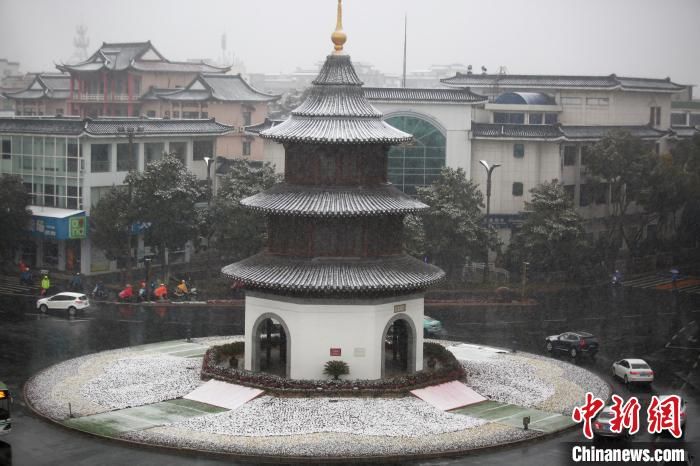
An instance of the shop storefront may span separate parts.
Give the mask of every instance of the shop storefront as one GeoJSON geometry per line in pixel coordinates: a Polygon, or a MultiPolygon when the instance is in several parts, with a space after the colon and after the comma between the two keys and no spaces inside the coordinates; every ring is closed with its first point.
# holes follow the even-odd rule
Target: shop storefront
{"type": "Polygon", "coordinates": [[[32,239],[23,249],[23,255],[31,256],[30,263],[36,267],[51,268],[63,271],[75,272],[80,271],[82,242],[87,236],[87,219],[85,211],[59,208],[35,206],[28,206],[32,213],[29,229],[32,239]]]}

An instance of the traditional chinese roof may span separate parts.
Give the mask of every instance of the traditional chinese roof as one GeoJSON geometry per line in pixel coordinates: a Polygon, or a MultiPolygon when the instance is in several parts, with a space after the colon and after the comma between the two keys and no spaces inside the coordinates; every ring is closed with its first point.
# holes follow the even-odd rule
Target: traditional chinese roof
{"type": "Polygon", "coordinates": [[[473,138],[497,138],[520,139],[546,139],[555,140],[562,139],[564,136],[558,125],[536,125],[514,124],[502,124],[480,123],[472,122],[471,130],[473,138]]]}
{"type": "Polygon", "coordinates": [[[443,279],[445,274],[441,269],[406,255],[390,257],[354,259],[318,258],[293,258],[261,253],[244,260],[224,267],[221,272],[230,278],[241,281],[247,288],[260,289],[282,293],[287,292],[311,294],[330,294],[347,295],[361,293],[409,292],[423,290],[443,279]]]}
{"type": "Polygon", "coordinates": [[[266,117],[264,121],[255,125],[245,126],[245,131],[252,134],[258,134],[263,131],[279,124],[285,120],[281,120],[271,119],[266,117]]]}
{"type": "Polygon", "coordinates": [[[3,93],[8,99],[56,99],[63,100],[69,98],[70,94],[70,76],[62,74],[38,74],[26,89],[20,91],[3,93]]]}
{"type": "Polygon", "coordinates": [[[242,200],[241,204],[251,209],[263,212],[267,214],[288,215],[315,217],[350,217],[405,214],[416,212],[429,207],[405,194],[390,184],[370,188],[316,187],[293,185],[281,183],[265,191],[242,200]]]}
{"type": "Polygon", "coordinates": [[[65,72],[121,71],[129,69],[144,71],[182,72],[194,73],[209,72],[214,73],[218,72],[222,73],[228,71],[230,67],[221,68],[201,62],[182,62],[170,61],[157,51],[150,41],[145,42],[121,43],[104,43],[96,52],[83,62],[75,64],[67,64],[57,65],[58,69],[65,72]]]}
{"type": "Polygon", "coordinates": [[[365,96],[369,101],[392,102],[459,103],[480,103],[488,101],[488,97],[477,94],[465,87],[456,89],[426,88],[388,88],[371,87],[367,88],[363,88],[365,96]]]}
{"type": "Polygon", "coordinates": [[[636,78],[630,77],[619,77],[614,74],[607,76],[577,76],[555,75],[519,75],[497,74],[471,74],[458,72],[455,76],[439,80],[444,84],[451,86],[492,87],[496,86],[507,88],[536,89],[540,88],[553,89],[592,89],[613,90],[618,89],[636,91],[675,92],[683,90],[686,86],[674,83],[669,78],[663,79],[636,78]]]}
{"type": "Polygon", "coordinates": [[[678,139],[693,138],[696,134],[700,134],[700,128],[696,126],[694,127],[673,127],[671,131],[671,136],[672,136],[678,139]]]}
{"type": "Polygon", "coordinates": [[[291,112],[291,116],[282,123],[259,133],[264,138],[268,138],[280,142],[298,142],[340,144],[366,144],[373,143],[394,144],[410,141],[412,137],[382,121],[382,113],[369,103],[362,90],[362,84],[353,67],[348,55],[334,54],[328,56],[311,89],[307,98],[298,108],[291,112]]]}
{"type": "Polygon", "coordinates": [[[553,125],[500,124],[472,122],[472,137],[476,139],[531,139],[556,141],[560,140],[573,141],[598,140],[603,138],[610,132],[616,130],[625,131],[636,137],[644,139],[658,139],[668,134],[669,132],[642,125],[633,126],[619,125],[595,126],[570,126],[557,124],[553,125]]]}
{"type": "Polygon", "coordinates": [[[217,122],[213,119],[208,120],[204,119],[190,120],[123,118],[94,118],[82,119],[67,117],[14,117],[10,118],[0,118],[0,133],[31,134],[55,134],[77,136],[87,135],[97,137],[105,137],[125,134],[118,128],[124,128],[127,132],[130,127],[139,135],[148,136],[173,135],[217,135],[224,134],[232,130],[232,127],[217,122]]]}
{"type": "Polygon", "coordinates": [[[281,96],[264,93],[254,88],[242,78],[240,74],[235,75],[213,74],[199,74],[186,88],[166,93],[162,92],[156,95],[160,100],[179,101],[207,101],[212,100],[242,102],[269,102],[277,99],[281,96]]]}

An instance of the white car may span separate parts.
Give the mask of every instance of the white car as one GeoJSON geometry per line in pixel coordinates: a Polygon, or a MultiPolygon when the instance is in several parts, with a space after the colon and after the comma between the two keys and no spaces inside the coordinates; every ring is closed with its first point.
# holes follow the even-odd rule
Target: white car
{"type": "Polygon", "coordinates": [[[89,301],[86,295],[82,293],[68,292],[63,292],[52,296],[44,298],[38,300],[36,306],[43,314],[50,310],[67,310],[72,315],[78,310],[86,310],[89,306],[89,301]]]}
{"type": "Polygon", "coordinates": [[[634,383],[642,383],[651,385],[654,379],[654,372],[644,360],[638,359],[624,359],[613,363],[612,368],[612,375],[618,377],[623,380],[625,384],[634,383]]]}

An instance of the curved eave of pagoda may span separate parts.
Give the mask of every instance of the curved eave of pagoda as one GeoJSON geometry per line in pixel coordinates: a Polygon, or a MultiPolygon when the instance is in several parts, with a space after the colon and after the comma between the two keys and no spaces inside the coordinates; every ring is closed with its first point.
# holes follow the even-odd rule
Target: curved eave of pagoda
{"type": "Polygon", "coordinates": [[[412,136],[389,125],[379,118],[335,117],[306,117],[293,115],[288,119],[276,126],[260,133],[261,137],[282,143],[289,142],[295,142],[325,144],[398,144],[412,141],[412,136]]]}
{"type": "Polygon", "coordinates": [[[353,86],[323,86],[317,85],[312,87],[307,98],[301,105],[291,112],[292,115],[303,117],[349,117],[372,118],[382,118],[382,113],[371,104],[366,98],[361,87],[353,86]]]}
{"type": "Polygon", "coordinates": [[[241,200],[242,205],[252,210],[268,214],[285,215],[293,215],[311,217],[356,217],[386,215],[398,215],[418,212],[429,207],[405,194],[390,184],[374,187],[314,187],[281,183],[268,190],[241,200]]]}
{"type": "Polygon", "coordinates": [[[439,268],[407,255],[392,257],[353,259],[355,258],[293,258],[261,253],[222,268],[222,272],[225,276],[243,283],[246,288],[266,290],[279,293],[293,293],[329,295],[367,293],[371,294],[405,292],[424,290],[442,280],[446,274],[439,268]]]}

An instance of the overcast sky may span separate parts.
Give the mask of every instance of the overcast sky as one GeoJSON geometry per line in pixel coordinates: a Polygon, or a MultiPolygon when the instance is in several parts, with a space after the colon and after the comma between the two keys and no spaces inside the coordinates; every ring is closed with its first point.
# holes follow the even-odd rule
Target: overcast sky
{"type": "MultiPolygon", "coordinates": [[[[369,62],[384,72],[399,73],[401,69],[404,13],[408,15],[408,70],[424,69],[433,64],[461,63],[473,64],[476,70],[485,64],[491,72],[506,65],[508,73],[627,75],[645,77],[671,77],[675,82],[700,84],[700,0],[478,0],[344,0],[344,28],[348,35],[346,49],[355,61],[369,62]]],[[[22,71],[54,71],[54,64],[68,59],[73,53],[74,28],[81,23],[87,26],[91,54],[101,43],[150,40],[168,59],[217,58],[220,54],[221,34],[227,33],[229,50],[245,63],[248,72],[290,72],[296,68],[313,66],[331,50],[329,36],[335,25],[336,0],[189,0],[0,0],[0,57],[21,62],[22,71]]]]}

